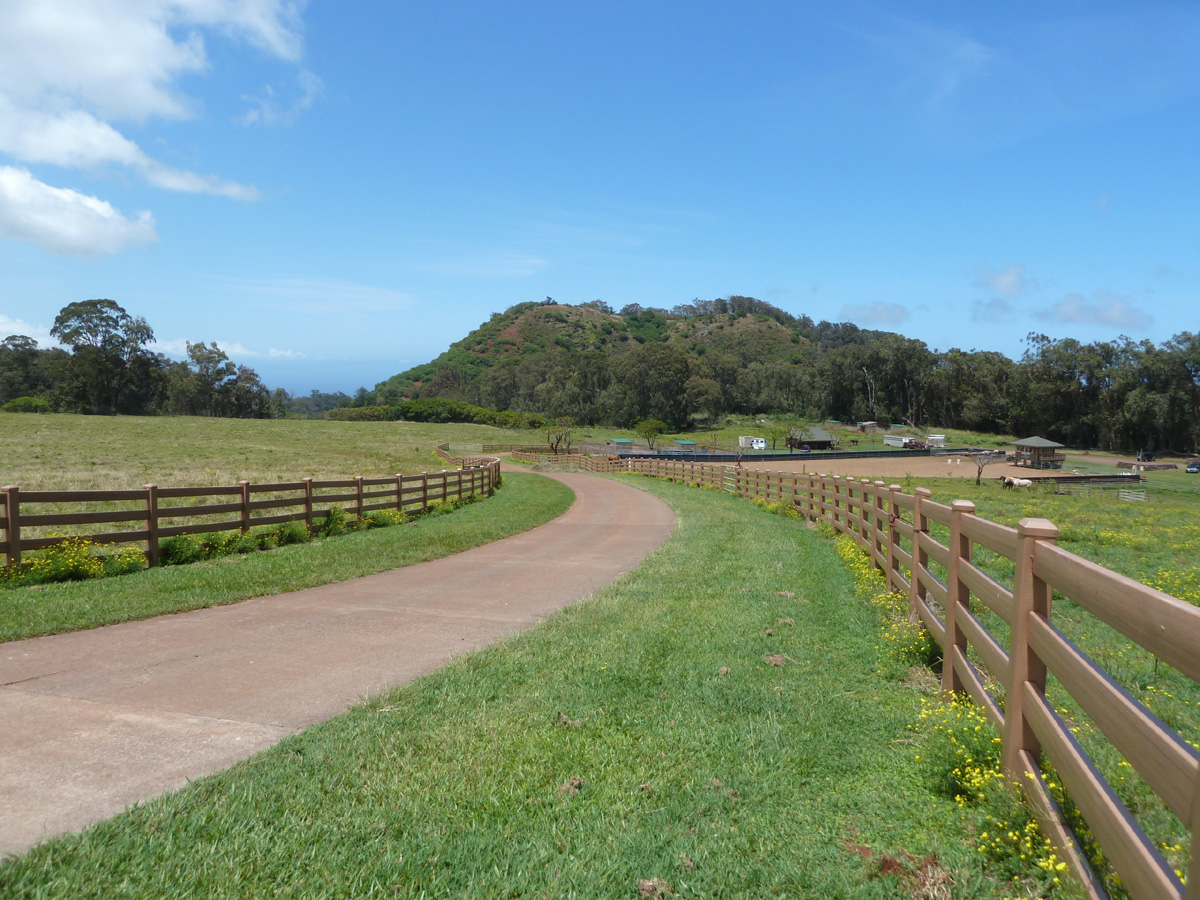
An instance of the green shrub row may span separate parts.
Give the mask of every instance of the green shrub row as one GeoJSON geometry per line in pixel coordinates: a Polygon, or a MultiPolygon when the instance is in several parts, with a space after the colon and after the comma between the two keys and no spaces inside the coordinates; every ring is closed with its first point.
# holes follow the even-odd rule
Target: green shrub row
{"type": "Polygon", "coordinates": [[[506,410],[501,411],[458,401],[441,398],[432,398],[398,402],[394,404],[362,407],[344,407],[326,411],[324,418],[342,421],[400,421],[434,423],[460,423],[490,425],[502,428],[515,429],[519,428],[538,429],[543,427],[547,420],[539,414],[506,410]]]}
{"type": "MultiPolygon", "coordinates": [[[[159,550],[161,565],[183,565],[219,557],[263,551],[289,545],[307,543],[315,537],[330,538],[353,532],[398,525],[417,515],[437,515],[444,514],[478,499],[478,495],[457,500],[433,503],[426,511],[406,514],[396,510],[379,510],[368,513],[359,521],[351,521],[342,507],[333,507],[318,521],[311,532],[304,522],[292,521],[273,528],[257,528],[245,533],[233,531],[173,536],[161,542],[159,550]]],[[[140,546],[130,545],[110,555],[98,554],[96,543],[87,537],[74,536],[46,549],[34,552],[19,564],[0,567],[0,588],[11,588],[59,582],[76,581],[127,574],[146,568],[145,554],[140,546]]]]}

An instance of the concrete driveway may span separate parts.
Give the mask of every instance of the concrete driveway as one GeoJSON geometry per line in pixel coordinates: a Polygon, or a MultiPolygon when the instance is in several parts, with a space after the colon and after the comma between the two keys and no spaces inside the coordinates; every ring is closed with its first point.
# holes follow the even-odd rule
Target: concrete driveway
{"type": "Polygon", "coordinates": [[[341,713],[360,700],[433,671],[455,655],[487,645],[593,593],[633,567],[669,537],[675,525],[673,512],[660,500],[627,485],[583,474],[550,475],[575,490],[577,500],[564,515],[531,531],[443,559],[348,581],[225,606],[0,645],[0,853],[19,853],[45,837],[72,831],[240,760],[312,724],[341,713]]]}

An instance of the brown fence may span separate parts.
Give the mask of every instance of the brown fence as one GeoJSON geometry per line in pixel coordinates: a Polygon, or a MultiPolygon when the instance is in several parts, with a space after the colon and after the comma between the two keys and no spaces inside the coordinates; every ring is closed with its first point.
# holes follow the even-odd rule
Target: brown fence
{"type": "Polygon", "coordinates": [[[7,564],[19,564],[23,552],[45,548],[62,541],[62,535],[47,535],[49,529],[84,535],[97,544],[145,543],[148,564],[157,565],[160,541],[172,536],[233,530],[248,531],[251,527],[303,520],[310,528],[334,506],[345,508],[358,519],[376,510],[423,511],[433,503],[492,493],[500,473],[499,460],[492,458],[451,471],[367,478],[362,476],[341,480],[315,480],[309,477],[292,483],[258,484],[243,480],[236,485],[209,487],[161,487],[151,484],[141,490],[23,491],[16,486],[0,488],[0,546],[7,564]],[[95,532],[93,526],[119,524],[131,530],[95,532]]]}
{"type": "Polygon", "coordinates": [[[1044,782],[1038,763],[1043,754],[1049,762],[1133,900],[1200,900],[1200,760],[1196,750],[1067,637],[1051,620],[1051,598],[1055,591],[1189,679],[1200,682],[1200,608],[1111,571],[1057,547],[1057,527],[1045,519],[1025,518],[1013,529],[976,516],[974,504],[961,499],[947,505],[934,502],[926,488],[905,495],[899,485],[667,460],[614,460],[592,457],[580,461],[580,467],[593,472],[635,472],[787,504],[855,539],[886,577],[888,588],[908,594],[912,617],[920,620],[942,649],[944,695],[964,693],[983,709],[1001,737],[1003,768],[1025,793],[1043,830],[1091,897],[1105,896],[1044,782]],[[1189,884],[1185,886],[1098,769],[1046,695],[1047,678],[1053,678],[1119,754],[1191,833],[1189,884]],[[992,578],[973,562],[975,548],[984,548],[1014,564],[1011,587],[992,578]],[[1008,626],[1007,639],[999,639],[984,626],[984,606],[1008,626]],[[936,540],[930,531],[934,523],[948,530],[948,545],[936,540]]]}

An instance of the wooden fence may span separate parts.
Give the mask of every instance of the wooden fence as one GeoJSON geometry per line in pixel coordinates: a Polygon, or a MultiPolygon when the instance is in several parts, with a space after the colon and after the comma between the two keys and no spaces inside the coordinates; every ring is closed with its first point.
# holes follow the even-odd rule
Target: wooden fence
{"type": "Polygon", "coordinates": [[[358,519],[377,510],[422,511],[434,503],[482,494],[490,497],[500,473],[499,459],[476,459],[474,464],[450,471],[368,478],[362,476],[341,480],[316,480],[310,477],[292,483],[258,484],[243,480],[236,485],[209,487],[160,487],[151,483],[141,490],[23,491],[16,486],[0,487],[0,545],[7,565],[20,563],[23,552],[46,548],[63,540],[63,536],[46,536],[48,528],[65,529],[99,544],[145,543],[147,560],[151,566],[158,564],[160,541],[173,536],[232,530],[248,531],[252,527],[302,520],[310,528],[334,506],[344,507],[358,519]],[[133,530],[94,532],[91,526],[118,524],[133,530]]]}
{"type": "Polygon", "coordinates": [[[597,472],[636,472],[693,485],[717,486],[740,495],[793,505],[811,519],[823,521],[857,541],[884,575],[889,589],[907,594],[912,618],[921,622],[942,649],[944,696],[966,694],[983,710],[1001,736],[1003,769],[1026,795],[1043,830],[1090,897],[1105,897],[1104,889],[1088,865],[1042,777],[1039,762],[1044,754],[1133,900],[1200,900],[1200,760],[1196,749],[1162,721],[1051,622],[1051,597],[1056,591],[1192,681],[1200,682],[1200,609],[1057,547],[1057,527],[1045,519],[1023,518],[1014,529],[976,516],[973,502],[935,503],[926,488],[905,495],[900,485],[676,461],[639,459],[615,460],[594,457],[579,461],[582,469],[597,472]],[[1051,677],[1191,834],[1188,885],[1184,884],[1114,791],[1045,694],[1051,677]],[[973,562],[975,548],[984,548],[1012,562],[1015,574],[1010,587],[992,578],[973,562]],[[1007,640],[998,639],[984,626],[983,606],[1008,625],[1007,640]],[[930,531],[933,523],[948,529],[948,544],[937,542],[930,531]]]}

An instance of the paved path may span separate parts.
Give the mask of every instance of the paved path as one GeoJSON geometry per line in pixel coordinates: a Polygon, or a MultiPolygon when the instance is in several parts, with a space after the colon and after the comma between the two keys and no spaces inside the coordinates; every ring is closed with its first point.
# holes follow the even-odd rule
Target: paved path
{"type": "Polygon", "coordinates": [[[22,851],[43,837],[72,831],[242,759],[314,723],[339,714],[363,698],[432,671],[457,654],[484,646],[596,591],[630,569],[669,537],[674,527],[674,513],[659,500],[630,486],[587,475],[554,475],[576,492],[576,502],[562,517],[535,529],[452,557],[348,581],[235,604],[79,632],[0,644],[0,854],[22,851]]]}

